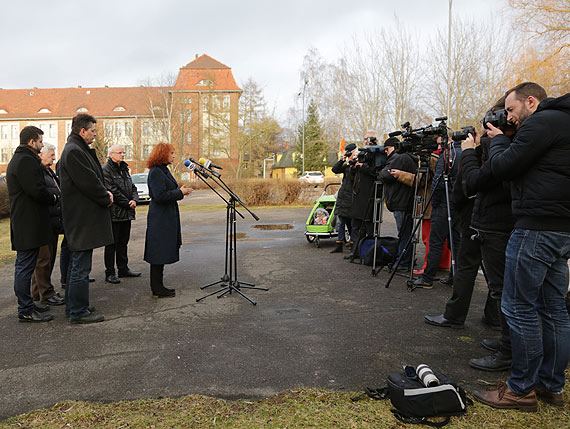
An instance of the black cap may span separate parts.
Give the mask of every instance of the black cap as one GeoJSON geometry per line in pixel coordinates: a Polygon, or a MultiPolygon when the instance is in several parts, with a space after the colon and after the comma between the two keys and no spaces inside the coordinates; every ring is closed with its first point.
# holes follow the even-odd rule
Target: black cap
{"type": "Polygon", "coordinates": [[[345,151],[353,151],[357,146],[353,143],[348,144],[345,148],[345,151]]]}
{"type": "Polygon", "coordinates": [[[394,147],[398,145],[400,141],[395,137],[389,137],[384,143],[384,147],[390,146],[394,147]]]}

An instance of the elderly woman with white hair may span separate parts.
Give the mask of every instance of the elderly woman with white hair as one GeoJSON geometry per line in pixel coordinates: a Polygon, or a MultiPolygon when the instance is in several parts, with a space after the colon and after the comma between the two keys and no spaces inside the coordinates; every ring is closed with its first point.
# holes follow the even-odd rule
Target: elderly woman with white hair
{"type": "Polygon", "coordinates": [[[59,180],[52,168],[55,158],[55,146],[49,143],[44,142],[44,145],[39,154],[43,167],[44,180],[49,193],[57,195],[57,203],[49,207],[49,224],[43,226],[51,232],[51,238],[50,243],[41,247],[39,251],[37,262],[32,278],[31,291],[34,301],[41,301],[36,306],[37,311],[46,311],[51,306],[64,304],[64,300],[56,291],[51,281],[51,277],[56,259],[58,236],[63,233],[60,198],[61,194],[59,184],[59,180]]]}

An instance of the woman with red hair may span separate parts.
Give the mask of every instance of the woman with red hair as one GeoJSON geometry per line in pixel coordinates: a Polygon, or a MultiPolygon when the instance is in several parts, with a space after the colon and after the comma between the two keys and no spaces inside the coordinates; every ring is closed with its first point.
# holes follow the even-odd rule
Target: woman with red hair
{"type": "Polygon", "coordinates": [[[184,185],[179,186],[167,167],[174,161],[175,157],[174,147],[170,144],[164,143],[159,143],[153,149],[147,161],[147,167],[149,168],[148,181],[149,192],[151,199],[147,219],[147,225],[145,245],[144,260],[150,264],[150,284],[152,292],[154,298],[175,297],[175,290],[166,288],[163,283],[164,264],[173,264],[179,260],[179,249],[182,243],[179,211],[177,201],[192,193],[193,189],[184,185]]]}

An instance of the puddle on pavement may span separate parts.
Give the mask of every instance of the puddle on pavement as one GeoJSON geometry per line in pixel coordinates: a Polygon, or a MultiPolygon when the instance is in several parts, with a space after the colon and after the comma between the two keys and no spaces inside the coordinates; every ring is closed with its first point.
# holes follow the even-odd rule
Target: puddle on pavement
{"type": "Polygon", "coordinates": [[[264,225],[253,225],[252,227],[257,229],[266,230],[288,230],[293,229],[293,226],[289,224],[266,224],[264,225]]]}

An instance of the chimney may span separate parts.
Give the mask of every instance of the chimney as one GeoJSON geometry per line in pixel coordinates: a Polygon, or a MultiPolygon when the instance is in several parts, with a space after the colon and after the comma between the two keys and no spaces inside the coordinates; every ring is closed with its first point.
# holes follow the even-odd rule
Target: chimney
{"type": "Polygon", "coordinates": [[[195,55],[196,60],[197,58],[198,60],[199,55],[197,52],[195,55]]]}
{"type": "Polygon", "coordinates": [[[81,84],[80,86],[79,84],[78,88],[82,88],[81,84]]]}

